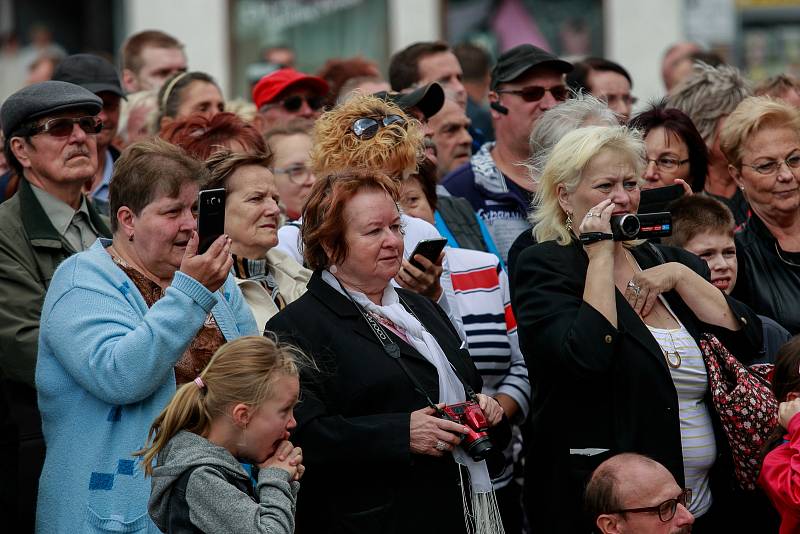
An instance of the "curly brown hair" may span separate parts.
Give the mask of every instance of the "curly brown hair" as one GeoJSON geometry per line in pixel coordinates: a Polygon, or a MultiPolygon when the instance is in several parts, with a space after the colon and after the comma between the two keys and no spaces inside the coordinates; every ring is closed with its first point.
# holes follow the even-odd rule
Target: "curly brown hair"
{"type": "Polygon", "coordinates": [[[315,124],[312,135],[313,145],[311,156],[312,169],[317,176],[322,176],[353,171],[381,173],[396,179],[401,178],[405,172],[415,170],[424,153],[422,126],[420,122],[409,117],[395,104],[370,95],[357,96],[333,109],[322,114],[315,124]],[[405,119],[405,124],[396,123],[386,127],[381,127],[376,135],[369,139],[359,139],[351,130],[353,124],[357,119],[366,117],[381,118],[390,115],[399,115],[405,119]]]}

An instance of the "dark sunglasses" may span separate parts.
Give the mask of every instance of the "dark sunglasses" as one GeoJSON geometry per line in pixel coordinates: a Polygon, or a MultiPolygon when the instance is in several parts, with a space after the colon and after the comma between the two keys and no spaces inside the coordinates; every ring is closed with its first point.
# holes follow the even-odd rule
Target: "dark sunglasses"
{"type": "Polygon", "coordinates": [[[36,135],[42,133],[47,133],[52,136],[57,137],[67,137],[71,135],[74,128],[74,124],[78,124],[81,129],[87,134],[98,134],[102,130],[103,124],[101,120],[95,116],[86,116],[77,118],[56,118],[48,120],[32,129],[29,135],[36,135]]]}
{"type": "Polygon", "coordinates": [[[692,490],[687,488],[682,491],[676,498],[667,500],[656,506],[650,507],[636,508],[617,510],[612,511],[608,513],[657,513],[661,522],[668,522],[674,517],[677,510],[677,505],[680,504],[686,508],[692,502],[692,490]]]}
{"type": "Polygon", "coordinates": [[[379,119],[368,117],[360,118],[354,121],[351,130],[358,138],[364,140],[373,138],[378,132],[381,127],[387,127],[393,124],[398,124],[403,128],[405,125],[405,119],[398,115],[392,114],[379,119]]]}
{"type": "Polygon", "coordinates": [[[304,100],[312,111],[320,110],[324,106],[325,100],[322,96],[312,96],[308,97],[300,95],[294,95],[284,99],[278,103],[265,105],[262,109],[267,109],[279,105],[283,107],[288,112],[293,113],[299,111],[302,107],[304,100]]]}
{"type": "Polygon", "coordinates": [[[553,87],[547,88],[540,86],[529,86],[519,89],[499,89],[495,92],[499,94],[512,94],[520,96],[525,102],[535,102],[540,100],[544,97],[546,92],[550,92],[550,93],[556,101],[566,101],[569,91],[567,87],[563,85],[559,85],[553,87]]]}

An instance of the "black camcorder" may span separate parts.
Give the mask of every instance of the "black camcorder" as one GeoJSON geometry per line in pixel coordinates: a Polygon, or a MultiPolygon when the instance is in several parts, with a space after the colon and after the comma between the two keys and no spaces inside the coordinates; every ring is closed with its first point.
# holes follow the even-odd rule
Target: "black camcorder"
{"type": "Polygon", "coordinates": [[[625,241],[637,239],[647,239],[665,237],[671,235],[672,231],[672,217],[670,212],[658,212],[656,213],[615,215],[611,217],[610,222],[613,238],[614,241],[625,241]]]}

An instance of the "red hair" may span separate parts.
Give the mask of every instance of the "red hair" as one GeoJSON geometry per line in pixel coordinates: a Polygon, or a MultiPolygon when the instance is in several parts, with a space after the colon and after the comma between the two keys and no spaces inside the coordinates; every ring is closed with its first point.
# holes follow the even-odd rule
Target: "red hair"
{"type": "Polygon", "coordinates": [[[161,129],[159,136],[165,140],[181,147],[194,157],[204,161],[212,154],[221,149],[231,149],[230,144],[236,142],[244,147],[245,152],[252,153],[256,152],[261,153],[267,152],[267,147],[260,133],[256,128],[233,113],[224,112],[217,114],[210,118],[200,114],[193,114],[187,117],[173,121],[161,129]]]}

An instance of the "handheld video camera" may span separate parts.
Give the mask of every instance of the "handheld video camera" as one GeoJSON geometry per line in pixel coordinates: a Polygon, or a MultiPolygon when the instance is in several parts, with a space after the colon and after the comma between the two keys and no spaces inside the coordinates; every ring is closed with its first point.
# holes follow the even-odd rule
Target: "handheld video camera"
{"type": "Polygon", "coordinates": [[[672,217],[670,212],[658,212],[657,213],[639,214],[628,214],[612,216],[610,220],[611,228],[614,241],[626,241],[636,239],[644,239],[670,236],[672,232],[672,217]]]}
{"type": "Polygon", "coordinates": [[[471,430],[466,434],[462,435],[461,445],[474,461],[479,461],[485,460],[493,448],[491,441],[488,435],[489,427],[486,417],[477,402],[473,401],[466,402],[444,406],[439,413],[440,417],[462,424],[471,430]]]}

